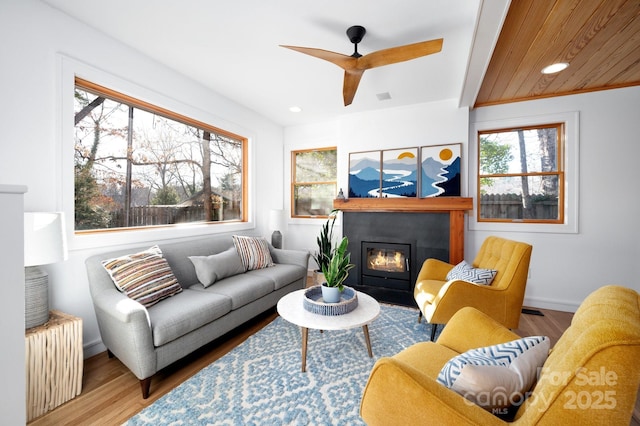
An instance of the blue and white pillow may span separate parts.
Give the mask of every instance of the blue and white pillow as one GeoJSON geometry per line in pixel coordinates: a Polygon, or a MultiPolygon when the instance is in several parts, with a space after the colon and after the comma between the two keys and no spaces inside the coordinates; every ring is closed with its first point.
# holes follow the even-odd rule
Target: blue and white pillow
{"type": "Polygon", "coordinates": [[[437,381],[475,403],[489,410],[508,407],[522,401],[536,380],[538,372],[546,360],[550,349],[550,339],[545,336],[534,336],[519,339],[506,343],[470,350],[453,358],[443,367],[438,376],[437,381]]]}
{"type": "Polygon", "coordinates": [[[474,268],[465,261],[464,260],[450,270],[446,277],[447,281],[454,280],[461,280],[489,286],[499,271],[495,270],[478,268],[474,268]]]}

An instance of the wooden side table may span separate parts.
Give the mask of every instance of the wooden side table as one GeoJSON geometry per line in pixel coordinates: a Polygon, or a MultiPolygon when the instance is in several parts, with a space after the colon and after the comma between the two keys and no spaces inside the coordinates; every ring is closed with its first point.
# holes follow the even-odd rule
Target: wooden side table
{"type": "Polygon", "coordinates": [[[27,422],[32,420],[68,401],[81,393],[82,387],[83,363],[82,328],[82,319],[77,317],[57,311],[51,311],[49,322],[25,331],[26,386],[27,422]]]}

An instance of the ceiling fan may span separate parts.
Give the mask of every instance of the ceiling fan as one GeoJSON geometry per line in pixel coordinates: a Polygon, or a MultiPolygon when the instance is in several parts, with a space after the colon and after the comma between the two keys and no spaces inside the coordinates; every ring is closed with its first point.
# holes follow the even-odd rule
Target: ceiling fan
{"type": "Polygon", "coordinates": [[[325,50],[314,48],[280,45],[284,47],[331,62],[345,70],[343,89],[344,106],[349,106],[352,102],[361,78],[365,70],[373,68],[405,61],[440,52],[442,48],[443,40],[442,38],[389,48],[370,53],[363,56],[358,51],[358,46],[367,31],[364,27],[357,25],[346,29],[347,36],[354,45],[354,53],[350,56],[325,50]]]}

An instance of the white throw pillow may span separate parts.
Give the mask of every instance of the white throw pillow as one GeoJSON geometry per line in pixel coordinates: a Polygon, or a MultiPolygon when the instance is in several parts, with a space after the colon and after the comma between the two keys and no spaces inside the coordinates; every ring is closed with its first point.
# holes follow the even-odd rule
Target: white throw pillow
{"type": "Polygon", "coordinates": [[[188,256],[193,264],[198,278],[205,288],[226,277],[240,274],[245,272],[245,268],[234,246],[225,251],[217,254],[206,256],[188,256]]]}
{"type": "Polygon", "coordinates": [[[465,261],[464,260],[450,270],[446,277],[447,281],[454,280],[461,280],[484,285],[490,285],[498,271],[494,270],[478,268],[474,268],[465,261]]]}
{"type": "Polygon", "coordinates": [[[538,372],[546,360],[550,349],[550,339],[545,336],[534,336],[519,339],[506,343],[470,350],[451,359],[440,371],[437,381],[458,393],[469,400],[488,410],[502,409],[514,405],[519,405],[524,399],[536,380],[538,372]]]}

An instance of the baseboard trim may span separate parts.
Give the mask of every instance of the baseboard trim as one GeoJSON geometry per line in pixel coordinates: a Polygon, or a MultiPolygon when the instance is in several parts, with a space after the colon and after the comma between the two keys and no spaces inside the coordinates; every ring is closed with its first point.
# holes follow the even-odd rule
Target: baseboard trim
{"type": "Polygon", "coordinates": [[[106,347],[100,339],[98,339],[91,342],[83,344],[83,350],[84,354],[83,355],[84,359],[86,359],[105,351],[106,351],[106,347]]]}
{"type": "Polygon", "coordinates": [[[579,306],[581,302],[566,301],[562,301],[545,298],[533,297],[525,297],[523,305],[526,307],[542,309],[547,309],[560,311],[567,312],[575,312],[579,306]]]}

